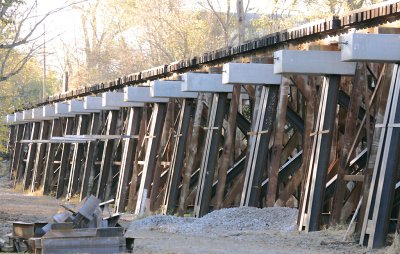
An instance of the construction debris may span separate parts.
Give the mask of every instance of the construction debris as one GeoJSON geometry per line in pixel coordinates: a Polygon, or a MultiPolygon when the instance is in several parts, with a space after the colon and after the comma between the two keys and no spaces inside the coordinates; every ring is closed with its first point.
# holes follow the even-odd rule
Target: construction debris
{"type": "Polygon", "coordinates": [[[134,239],[124,237],[125,230],[118,222],[119,214],[111,214],[108,209],[108,204],[113,202],[113,200],[102,203],[95,196],[90,196],[79,204],[76,210],[65,205],[61,205],[66,211],[53,215],[53,222],[38,222],[34,223],[14,222],[12,233],[8,235],[9,242],[0,242],[1,251],[6,252],[15,252],[46,253],[111,253],[130,252],[132,251],[134,239]],[[109,213],[108,217],[103,217],[103,213],[109,213]]]}
{"type": "Polygon", "coordinates": [[[295,230],[298,211],[297,209],[279,207],[265,208],[262,209],[253,207],[240,207],[236,208],[232,208],[217,210],[206,215],[200,218],[186,217],[180,217],[164,215],[157,215],[135,220],[128,229],[129,231],[146,230],[154,230],[162,232],[179,233],[190,235],[198,235],[219,236],[226,234],[233,231],[253,231],[270,230],[282,232],[289,232],[295,230]]]}

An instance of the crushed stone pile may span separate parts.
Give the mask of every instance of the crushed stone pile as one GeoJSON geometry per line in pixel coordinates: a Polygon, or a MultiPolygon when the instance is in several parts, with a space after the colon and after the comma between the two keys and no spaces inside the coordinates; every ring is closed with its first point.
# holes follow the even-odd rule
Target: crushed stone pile
{"type": "Polygon", "coordinates": [[[269,230],[283,232],[295,231],[296,227],[296,222],[298,210],[296,209],[281,207],[263,208],[263,209],[251,207],[241,207],[237,208],[232,208],[217,210],[206,215],[201,218],[185,217],[179,217],[167,215],[156,215],[133,221],[128,230],[132,231],[141,230],[154,230],[162,232],[179,233],[192,235],[207,234],[211,236],[241,231],[262,231],[269,230]]]}

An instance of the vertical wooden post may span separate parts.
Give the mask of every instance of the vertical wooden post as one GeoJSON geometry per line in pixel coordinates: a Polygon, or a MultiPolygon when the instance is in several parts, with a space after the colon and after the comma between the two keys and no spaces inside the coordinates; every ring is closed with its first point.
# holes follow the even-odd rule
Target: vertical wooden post
{"type": "Polygon", "coordinates": [[[251,134],[249,142],[249,150],[246,159],[246,171],[240,205],[243,206],[253,206],[258,207],[259,201],[262,172],[267,168],[268,147],[273,128],[273,123],[275,119],[279,87],[275,86],[268,87],[266,86],[262,86],[255,89],[261,89],[261,96],[259,100],[256,100],[256,105],[253,117],[251,134]]]}
{"type": "MultiPolygon", "coordinates": [[[[114,139],[107,139],[104,141],[104,145],[102,158],[99,177],[98,185],[97,186],[96,197],[101,200],[105,200],[106,196],[106,185],[108,180],[110,176],[113,161],[114,139]]],[[[116,133],[119,111],[117,110],[111,110],[108,115],[106,135],[113,135],[116,133]]]]}
{"type": "Polygon", "coordinates": [[[236,125],[236,118],[238,113],[238,109],[239,101],[241,93],[241,85],[233,85],[232,98],[230,104],[228,118],[228,123],[227,130],[225,135],[225,139],[223,153],[221,157],[221,165],[218,172],[218,181],[216,193],[216,209],[219,209],[223,207],[223,200],[225,189],[226,182],[227,172],[232,162],[233,164],[235,149],[236,125]]]}
{"type": "Polygon", "coordinates": [[[272,150],[272,155],[269,173],[268,175],[269,179],[266,203],[268,207],[273,207],[275,203],[277,197],[278,187],[278,177],[281,159],[283,142],[283,136],[285,125],[286,119],[286,115],[288,100],[289,85],[287,81],[284,81],[280,87],[280,96],[276,119],[275,128],[274,144],[272,150]]]}
{"type": "Polygon", "coordinates": [[[400,65],[396,64],[393,69],[392,80],[388,97],[383,123],[376,126],[376,128],[381,128],[378,149],[376,156],[372,178],[363,223],[360,240],[361,245],[368,244],[368,248],[378,248],[383,247],[386,243],[390,218],[392,210],[396,179],[398,175],[398,171],[400,160],[398,153],[400,149],[400,103],[399,99],[400,93],[400,65]]]}
{"type": "Polygon", "coordinates": [[[182,105],[179,121],[179,125],[177,130],[176,135],[173,153],[171,162],[163,203],[163,213],[172,214],[174,213],[177,199],[178,197],[178,186],[180,182],[183,165],[184,164],[185,152],[187,138],[190,120],[192,112],[192,107],[193,99],[184,99],[182,105]]]}
{"type": "Polygon", "coordinates": [[[299,230],[314,231],[318,231],[320,226],[320,220],[326,181],[326,175],[329,164],[329,160],[332,138],[332,130],[336,115],[337,95],[339,90],[340,76],[336,75],[331,75],[324,78],[324,81],[321,87],[321,98],[315,130],[313,134],[315,136],[313,144],[305,191],[302,202],[302,206],[299,223],[299,230]]]}
{"type": "MultiPolygon", "coordinates": [[[[54,156],[55,158],[56,149],[59,144],[55,143],[49,143],[47,152],[46,161],[43,177],[43,188],[42,192],[44,196],[45,195],[49,194],[51,188],[50,187],[52,180],[53,182],[54,174],[54,156]]],[[[54,119],[52,122],[51,132],[50,137],[57,137],[61,136],[61,120],[59,119],[54,119]]]]}
{"type": "MultiPolygon", "coordinates": [[[[115,201],[114,212],[124,212],[127,201],[129,182],[133,169],[133,164],[137,146],[138,142],[138,137],[132,137],[124,139],[123,147],[123,151],[120,170],[119,177],[115,201]]],[[[138,135],[140,127],[140,121],[142,114],[142,109],[137,107],[129,108],[129,113],[127,125],[126,135],[134,136],[138,135]]]]}
{"type": "Polygon", "coordinates": [[[300,168],[293,176],[279,195],[279,199],[277,200],[276,204],[281,205],[285,204],[292,194],[298,190],[300,185],[303,181],[306,169],[308,169],[309,161],[311,153],[311,146],[313,137],[310,135],[314,126],[314,119],[316,99],[316,92],[314,79],[310,79],[309,86],[307,86],[303,79],[299,80],[296,80],[295,84],[299,90],[300,90],[307,101],[306,107],[305,118],[304,130],[303,141],[303,157],[302,164],[300,168]]]}
{"type": "MultiPolygon", "coordinates": [[[[37,146],[37,143],[30,143],[28,149],[27,160],[25,168],[23,181],[22,188],[24,191],[29,188],[31,181],[34,165],[37,146]]],[[[40,122],[35,122],[31,123],[33,124],[30,141],[31,140],[37,140],[39,136],[40,122]]]]}
{"type": "Polygon", "coordinates": [[[211,107],[209,112],[206,141],[202,159],[195,203],[195,217],[201,217],[208,213],[211,199],[211,190],[218,159],[218,151],[220,143],[221,133],[227,97],[227,93],[214,93],[211,107]]]}
{"type": "Polygon", "coordinates": [[[350,96],[350,102],[345,122],[345,130],[341,146],[338,166],[336,186],[335,191],[332,208],[331,217],[331,225],[336,225],[339,221],[341,216],[341,212],[345,196],[345,192],[346,188],[344,179],[343,178],[347,171],[346,169],[348,165],[350,156],[349,152],[351,148],[352,142],[356,134],[356,129],[359,110],[362,100],[361,93],[362,95],[362,86],[366,84],[366,73],[364,64],[359,64],[358,63],[350,96]]]}
{"type": "Polygon", "coordinates": [[[9,164],[9,172],[11,178],[12,172],[12,164],[14,157],[13,157],[15,149],[15,146],[17,142],[17,138],[18,134],[19,125],[10,125],[9,128],[9,138],[7,144],[7,151],[9,158],[10,163],[9,164]]]}
{"type": "MultiPolygon", "coordinates": [[[[63,143],[62,146],[62,152],[61,156],[60,169],[59,168],[57,183],[56,198],[60,198],[64,195],[65,179],[66,181],[67,172],[70,167],[70,161],[69,159],[71,147],[71,143],[63,143]]],[[[74,125],[74,118],[72,117],[68,117],[65,124],[64,135],[70,135],[73,133],[74,125]]]]}
{"type": "Polygon", "coordinates": [[[183,171],[182,184],[180,195],[178,212],[180,216],[183,216],[185,209],[185,203],[186,199],[189,194],[190,184],[190,180],[194,166],[195,166],[195,160],[198,153],[199,143],[199,137],[201,126],[202,114],[204,106],[205,95],[204,93],[200,93],[197,100],[196,107],[194,115],[193,123],[193,127],[191,137],[187,162],[185,167],[183,171]]]}
{"type": "MultiPolygon", "coordinates": [[[[94,164],[96,153],[96,148],[99,141],[88,141],[87,149],[85,155],[85,162],[82,176],[80,194],[80,201],[87,197],[91,189],[88,185],[92,185],[91,180],[93,183],[94,168],[94,164]]],[[[101,124],[100,117],[100,113],[92,113],[89,134],[94,135],[99,134],[101,124]]]]}
{"type": "Polygon", "coordinates": [[[23,138],[25,126],[25,124],[19,124],[17,127],[16,134],[16,138],[14,147],[13,151],[12,160],[10,163],[10,178],[11,180],[15,178],[16,174],[16,165],[18,164],[18,160],[20,159],[21,148],[22,144],[19,141],[23,138]]]}
{"type": "MultiPolygon", "coordinates": [[[[15,161],[15,176],[13,185],[14,189],[18,183],[23,179],[24,171],[26,163],[24,163],[25,149],[27,145],[25,142],[24,144],[20,144],[19,153],[19,155],[15,161]]],[[[23,139],[27,140],[31,137],[32,129],[32,123],[25,123],[24,126],[23,135],[23,139]]],[[[28,152],[29,150],[29,145],[28,147],[28,152]]]]}
{"type": "Polygon", "coordinates": [[[150,195],[150,211],[154,211],[158,209],[160,204],[162,201],[156,204],[157,198],[160,192],[160,185],[161,171],[162,173],[161,167],[163,167],[161,164],[164,158],[167,159],[166,155],[169,141],[173,134],[174,123],[175,99],[170,99],[167,105],[167,110],[165,120],[164,119],[162,134],[158,150],[158,154],[156,162],[153,173],[153,178],[151,190],[150,195]]]}
{"type": "MultiPolygon", "coordinates": [[[[31,192],[32,192],[36,191],[39,186],[40,185],[43,172],[43,168],[45,161],[45,155],[47,143],[38,143],[37,146],[36,157],[34,165],[32,180],[31,185],[31,192]]],[[[47,140],[49,135],[49,121],[45,120],[40,123],[40,128],[39,139],[42,140],[47,140]]]]}
{"type": "MultiPolygon", "coordinates": [[[[80,143],[75,143],[74,146],[73,150],[71,170],[70,172],[67,190],[67,199],[70,199],[76,193],[78,185],[79,178],[81,171],[82,164],[84,157],[84,149],[86,144],[80,143]]],[[[77,131],[76,135],[82,135],[87,134],[88,127],[89,117],[88,115],[79,115],[78,122],[77,131]]]]}
{"type": "Polygon", "coordinates": [[[148,138],[149,138],[147,148],[145,159],[145,164],[142,173],[140,186],[139,188],[137,202],[135,210],[135,214],[142,214],[148,210],[149,204],[145,204],[149,202],[148,198],[150,197],[151,186],[151,182],[155,166],[156,166],[157,154],[162,134],[163,124],[164,123],[167,105],[166,103],[155,103],[154,106],[150,131],[148,138]]]}

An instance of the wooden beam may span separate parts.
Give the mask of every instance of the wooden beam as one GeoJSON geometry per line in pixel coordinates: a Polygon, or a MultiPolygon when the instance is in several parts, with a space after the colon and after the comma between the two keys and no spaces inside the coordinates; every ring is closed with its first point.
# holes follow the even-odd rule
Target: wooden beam
{"type": "Polygon", "coordinates": [[[344,202],[345,191],[346,189],[344,176],[348,172],[347,168],[348,164],[349,151],[350,151],[353,139],[355,137],[359,110],[362,100],[361,93],[362,95],[362,88],[367,85],[367,81],[366,70],[365,65],[361,64],[357,65],[356,73],[350,96],[350,104],[347,113],[345,124],[345,130],[340,150],[339,161],[337,175],[337,179],[333,203],[331,217],[331,225],[336,225],[340,220],[341,216],[341,212],[344,202]]]}
{"type": "Polygon", "coordinates": [[[175,211],[178,195],[178,186],[181,180],[182,170],[184,163],[186,145],[190,121],[193,109],[193,99],[184,99],[183,101],[179,119],[179,123],[176,134],[174,148],[172,156],[171,166],[168,173],[168,176],[163,203],[163,214],[173,214],[175,211]]]}
{"type": "MultiPolygon", "coordinates": [[[[54,176],[54,161],[58,144],[51,143],[48,145],[48,149],[47,151],[45,167],[43,177],[43,187],[42,194],[45,195],[49,194],[51,189],[51,184],[53,180],[54,176]]],[[[53,119],[51,128],[51,132],[50,136],[53,137],[62,135],[61,126],[61,124],[62,120],[58,119],[53,119]]]]}
{"type": "MultiPolygon", "coordinates": [[[[81,170],[84,157],[84,152],[86,144],[80,143],[75,143],[72,154],[72,163],[69,178],[67,190],[67,200],[71,198],[76,193],[78,185],[79,177],[81,174],[81,170]]],[[[89,122],[89,115],[79,115],[78,122],[77,131],[76,135],[82,135],[87,134],[89,122]]]]}
{"type": "MultiPolygon", "coordinates": [[[[24,161],[25,152],[23,152],[27,149],[25,149],[28,144],[21,144],[20,147],[19,152],[19,156],[15,158],[17,158],[15,166],[15,176],[13,185],[14,189],[16,186],[23,178],[25,166],[26,163],[24,161]]],[[[26,123],[25,125],[24,123],[23,139],[27,139],[31,136],[32,130],[32,123],[26,123]]],[[[28,150],[29,152],[29,148],[28,146],[28,150]]]]}
{"type": "MultiPolygon", "coordinates": [[[[70,153],[71,143],[65,143],[63,144],[62,145],[62,150],[60,168],[58,173],[57,186],[56,194],[56,198],[61,198],[64,194],[64,188],[68,170],[70,167],[70,153]]],[[[64,128],[64,135],[70,135],[73,133],[74,127],[74,118],[72,117],[68,117],[67,119],[66,117],[66,122],[64,128]]]]}
{"type": "MultiPolygon", "coordinates": [[[[23,181],[22,185],[22,188],[24,191],[28,189],[31,182],[35,159],[36,154],[37,144],[33,143],[32,143],[28,145],[28,149],[27,160],[25,168],[23,181]]],[[[32,129],[30,139],[33,140],[38,139],[39,136],[40,122],[33,122],[32,125],[32,129]]]]}
{"type": "Polygon", "coordinates": [[[211,108],[209,108],[209,113],[207,127],[205,128],[207,132],[206,137],[203,155],[200,168],[200,172],[194,210],[196,217],[201,217],[208,213],[210,208],[211,192],[213,182],[218,158],[222,127],[227,97],[227,93],[214,93],[211,108]]]}
{"type": "Polygon", "coordinates": [[[283,135],[285,127],[286,119],[286,114],[288,101],[289,85],[288,80],[280,86],[280,92],[279,90],[280,97],[277,112],[275,126],[274,144],[272,148],[272,155],[269,172],[268,173],[269,181],[267,193],[267,198],[266,203],[268,207],[273,207],[275,203],[276,199],[278,195],[278,177],[281,159],[283,143],[283,135]]]}
{"type": "Polygon", "coordinates": [[[299,222],[299,230],[314,231],[318,231],[320,228],[320,221],[326,181],[326,176],[329,164],[329,158],[331,146],[333,125],[334,125],[336,114],[337,97],[339,89],[340,76],[333,75],[325,77],[321,89],[321,97],[317,120],[314,131],[311,135],[315,136],[313,144],[305,191],[302,201],[302,207],[299,222]]]}
{"type": "MultiPolygon", "coordinates": [[[[114,145],[114,139],[104,141],[104,146],[103,150],[102,161],[100,169],[99,180],[97,186],[96,197],[100,199],[100,200],[104,200],[109,197],[106,197],[106,186],[108,181],[111,176],[112,168],[114,145]]],[[[119,111],[115,110],[111,110],[108,114],[106,135],[115,135],[117,132],[117,126],[119,111]]]]}
{"type": "Polygon", "coordinates": [[[155,103],[152,116],[152,120],[149,133],[148,140],[147,149],[145,157],[146,162],[143,169],[140,186],[139,188],[137,201],[135,210],[135,214],[142,214],[149,211],[149,200],[151,189],[151,183],[154,171],[156,164],[158,154],[157,154],[162,134],[163,124],[164,123],[167,105],[166,103],[155,103]]]}
{"type": "MultiPolygon", "coordinates": [[[[90,141],[87,146],[85,157],[85,161],[83,169],[80,192],[80,202],[91,193],[93,184],[94,172],[94,163],[97,149],[98,141],[90,141]]],[[[93,113],[91,116],[90,129],[88,134],[93,135],[99,134],[102,124],[101,117],[101,113],[93,113]]]]}
{"type": "MultiPolygon", "coordinates": [[[[138,139],[132,138],[124,139],[123,148],[119,178],[115,200],[114,212],[118,213],[120,212],[124,212],[127,201],[129,185],[129,180],[132,175],[134,158],[136,153],[136,149],[138,144],[138,139]]],[[[142,109],[135,107],[129,109],[129,115],[127,121],[127,126],[126,135],[138,135],[140,127],[140,120],[142,116],[142,109]]]]}
{"type": "Polygon", "coordinates": [[[246,156],[246,173],[244,177],[244,182],[240,205],[243,206],[253,206],[258,207],[262,174],[267,167],[267,160],[270,140],[271,134],[272,136],[273,124],[275,119],[278,100],[278,96],[279,86],[273,86],[269,87],[265,86],[257,87],[258,93],[262,92],[259,98],[257,95],[253,117],[251,134],[249,138],[249,145],[248,156],[246,156]]]}
{"type": "MultiPolygon", "coordinates": [[[[33,173],[31,185],[31,192],[33,192],[37,190],[41,182],[43,171],[45,160],[46,148],[47,144],[37,144],[36,158],[35,160],[33,173]]],[[[49,135],[49,125],[50,125],[49,121],[45,120],[40,123],[40,128],[39,139],[47,139],[49,135]]]]}

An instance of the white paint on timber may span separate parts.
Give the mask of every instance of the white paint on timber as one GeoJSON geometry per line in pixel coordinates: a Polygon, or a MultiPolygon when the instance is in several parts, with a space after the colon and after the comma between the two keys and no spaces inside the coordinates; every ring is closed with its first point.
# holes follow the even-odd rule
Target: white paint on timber
{"type": "Polygon", "coordinates": [[[6,118],[6,123],[9,124],[15,124],[15,121],[14,114],[8,114],[6,118]]]}
{"type": "Polygon", "coordinates": [[[57,118],[56,114],[55,113],[55,105],[49,104],[51,105],[45,105],[43,108],[43,117],[48,118],[57,118]]]}
{"type": "Polygon", "coordinates": [[[55,103],[55,115],[59,117],[74,117],[75,115],[74,113],[70,113],[68,109],[69,109],[69,105],[68,102],[59,102],[55,103]]]}
{"type": "Polygon", "coordinates": [[[119,110],[120,107],[108,107],[102,106],[102,96],[88,96],[83,98],[85,99],[83,100],[84,104],[84,109],[96,112],[98,112],[102,110],[119,110]]]}
{"type": "Polygon", "coordinates": [[[44,114],[44,106],[40,106],[42,107],[34,108],[32,110],[32,116],[33,120],[38,121],[47,120],[51,120],[55,118],[56,117],[45,117],[44,114]]]}
{"type": "Polygon", "coordinates": [[[21,113],[23,113],[23,120],[28,121],[33,121],[33,110],[31,109],[27,109],[29,110],[25,110],[21,113]]]}
{"type": "Polygon", "coordinates": [[[182,81],[171,81],[158,80],[150,82],[150,95],[151,97],[162,98],[197,98],[199,93],[195,92],[187,92],[181,91],[182,81]]]}
{"type": "Polygon", "coordinates": [[[125,87],[124,90],[124,101],[133,102],[154,103],[168,103],[169,99],[167,98],[154,98],[150,96],[150,87],[146,86],[141,86],[139,87],[125,87]]]}
{"type": "Polygon", "coordinates": [[[119,107],[117,108],[124,107],[143,107],[144,105],[143,103],[135,102],[130,102],[124,101],[124,93],[120,92],[106,92],[102,94],[102,106],[105,107],[119,107]]]}
{"type": "Polygon", "coordinates": [[[14,115],[14,122],[17,123],[24,123],[27,122],[23,120],[23,112],[15,112],[14,115]]]}
{"type": "Polygon", "coordinates": [[[280,85],[282,81],[282,76],[274,73],[274,64],[244,63],[228,63],[223,65],[222,84],[240,84],[244,85],[248,84],[255,85],[280,85]]]}
{"type": "Polygon", "coordinates": [[[274,66],[274,74],[294,74],[317,75],[354,75],[355,73],[356,63],[346,62],[341,62],[341,52],[337,51],[322,51],[312,50],[308,51],[292,50],[282,50],[274,52],[274,57],[275,61],[274,66]]]}
{"type": "Polygon", "coordinates": [[[101,110],[93,110],[85,109],[84,106],[84,101],[78,100],[73,99],[72,101],[71,99],[68,110],[71,113],[84,114],[88,114],[96,112],[98,112],[101,110]]]}
{"type": "Polygon", "coordinates": [[[375,62],[400,62],[400,34],[358,34],[352,33],[340,37],[341,47],[341,61],[349,61],[358,62],[362,61],[375,62]]]}
{"type": "Polygon", "coordinates": [[[222,74],[195,73],[187,73],[182,75],[182,81],[183,79],[182,87],[182,91],[193,92],[214,92],[212,93],[223,92],[230,93],[233,89],[233,85],[226,85],[222,84],[222,74]]]}

